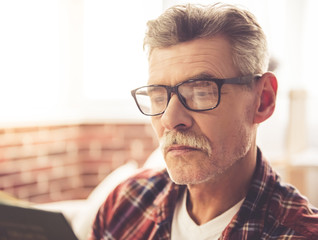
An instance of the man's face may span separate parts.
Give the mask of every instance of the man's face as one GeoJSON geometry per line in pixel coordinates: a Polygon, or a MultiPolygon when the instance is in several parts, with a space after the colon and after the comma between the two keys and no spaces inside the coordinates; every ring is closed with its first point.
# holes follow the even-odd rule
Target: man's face
{"type": "MultiPolygon", "coordinates": [[[[241,86],[228,84],[224,84],[221,91],[221,98],[219,106],[213,110],[201,112],[194,112],[186,109],[175,94],[172,94],[168,107],[162,115],[152,117],[152,124],[161,143],[162,148],[168,171],[172,180],[179,184],[195,184],[210,181],[216,181],[241,159],[246,158],[251,147],[255,142],[255,126],[253,122],[255,107],[253,103],[255,98],[253,91],[246,90],[241,86]]],[[[228,78],[240,76],[239,72],[232,62],[230,44],[223,36],[206,39],[199,39],[162,49],[154,49],[149,60],[149,84],[160,84],[173,86],[179,83],[203,74],[218,78],[228,78]]]]}

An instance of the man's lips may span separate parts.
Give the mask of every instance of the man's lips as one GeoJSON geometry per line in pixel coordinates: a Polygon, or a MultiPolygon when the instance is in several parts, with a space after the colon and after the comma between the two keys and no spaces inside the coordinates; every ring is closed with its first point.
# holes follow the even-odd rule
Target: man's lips
{"type": "Polygon", "coordinates": [[[196,151],[200,150],[200,149],[188,146],[180,145],[171,145],[173,146],[169,146],[166,150],[166,153],[173,152],[183,152],[192,151],[196,151]]]}

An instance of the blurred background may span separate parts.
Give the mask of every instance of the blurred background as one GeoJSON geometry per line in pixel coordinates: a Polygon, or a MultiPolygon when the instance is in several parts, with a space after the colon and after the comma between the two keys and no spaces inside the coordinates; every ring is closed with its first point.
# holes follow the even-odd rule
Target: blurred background
{"type": "MultiPolygon", "coordinates": [[[[90,193],[107,175],[120,166],[133,160],[141,167],[158,144],[147,118],[140,114],[130,94],[131,89],[145,84],[147,80],[147,59],[142,47],[143,36],[147,20],[157,17],[163,10],[175,4],[190,2],[209,4],[217,1],[137,0],[120,0],[116,1],[94,0],[0,0],[0,189],[17,198],[37,203],[41,203],[71,199],[85,199],[90,193]]],[[[258,143],[267,157],[286,181],[293,183],[318,206],[318,193],[315,186],[318,181],[318,89],[317,65],[318,47],[318,16],[316,12],[318,1],[312,0],[235,0],[222,2],[240,4],[255,14],[267,35],[272,59],[271,68],[277,75],[279,82],[277,106],[274,116],[260,127],[258,143]]]]}

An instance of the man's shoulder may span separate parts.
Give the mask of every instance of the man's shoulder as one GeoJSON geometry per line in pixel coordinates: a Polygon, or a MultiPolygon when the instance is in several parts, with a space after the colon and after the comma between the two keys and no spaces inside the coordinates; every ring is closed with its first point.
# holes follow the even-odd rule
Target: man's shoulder
{"type": "Polygon", "coordinates": [[[284,183],[272,168],[267,161],[262,158],[259,158],[258,165],[254,179],[245,201],[241,209],[239,221],[245,222],[244,226],[250,233],[263,234],[262,237],[270,236],[274,238],[280,238],[284,239],[289,237],[293,237],[293,239],[318,239],[318,210],[310,205],[308,201],[296,188],[289,184],[284,183]]]}
{"type": "MultiPolygon", "coordinates": [[[[265,228],[271,228],[273,230],[272,234],[279,236],[287,234],[286,236],[290,234],[294,236],[304,237],[307,239],[318,239],[318,210],[312,206],[310,204],[306,198],[300,194],[300,193],[296,188],[291,185],[276,181],[271,193],[269,193],[270,200],[268,201],[267,214],[264,225],[265,228]]],[[[270,229],[264,231],[271,231],[270,229]]]]}
{"type": "Polygon", "coordinates": [[[100,209],[99,215],[105,218],[106,225],[113,226],[117,226],[117,223],[124,223],[130,226],[134,226],[136,222],[141,221],[149,223],[157,221],[158,211],[162,209],[170,209],[174,203],[169,200],[178,195],[178,187],[172,183],[166,170],[157,171],[150,169],[143,169],[118,185],[108,196],[106,200],[100,209]]]}
{"type": "Polygon", "coordinates": [[[170,201],[171,196],[175,196],[177,192],[174,185],[169,178],[168,174],[165,170],[159,171],[148,169],[143,170],[139,170],[139,172],[120,183],[108,196],[106,200],[99,210],[94,225],[94,232],[95,236],[112,236],[111,239],[127,239],[126,236],[132,236],[128,239],[140,239],[152,233],[155,228],[157,221],[161,221],[162,217],[159,217],[162,210],[166,211],[166,215],[169,216],[169,210],[174,202],[170,201]]]}
{"type": "Polygon", "coordinates": [[[307,214],[311,215],[314,214],[318,214],[318,209],[312,206],[306,197],[302,195],[295,187],[287,183],[282,182],[277,180],[273,189],[270,200],[270,211],[274,214],[276,218],[281,219],[285,221],[292,216],[302,214],[307,214]]]}

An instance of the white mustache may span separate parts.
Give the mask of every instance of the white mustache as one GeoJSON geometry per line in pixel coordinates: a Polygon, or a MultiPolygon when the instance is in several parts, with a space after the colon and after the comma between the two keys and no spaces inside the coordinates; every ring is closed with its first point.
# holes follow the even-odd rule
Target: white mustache
{"type": "Polygon", "coordinates": [[[165,155],[168,148],[173,145],[179,145],[188,146],[194,148],[199,149],[205,152],[210,156],[212,152],[212,150],[208,138],[203,135],[198,135],[191,131],[167,131],[169,132],[165,132],[163,136],[160,140],[160,145],[161,149],[165,155]]]}

